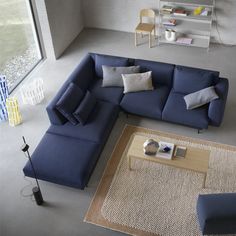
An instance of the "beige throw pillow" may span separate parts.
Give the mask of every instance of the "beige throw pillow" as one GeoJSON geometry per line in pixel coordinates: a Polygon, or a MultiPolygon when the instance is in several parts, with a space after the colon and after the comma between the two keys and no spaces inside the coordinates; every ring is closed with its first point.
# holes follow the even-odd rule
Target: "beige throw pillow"
{"type": "Polygon", "coordinates": [[[122,77],[124,85],[124,93],[135,92],[149,90],[153,90],[152,80],[151,73],[152,75],[152,71],[149,71],[144,73],[128,74],[122,74],[122,77]]]}

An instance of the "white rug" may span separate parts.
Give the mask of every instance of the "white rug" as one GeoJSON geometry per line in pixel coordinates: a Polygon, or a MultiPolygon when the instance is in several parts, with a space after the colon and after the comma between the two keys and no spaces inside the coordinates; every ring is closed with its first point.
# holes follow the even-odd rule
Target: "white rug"
{"type": "MultiPolygon", "coordinates": [[[[211,151],[210,156],[209,170],[207,174],[205,189],[202,189],[204,178],[203,174],[150,162],[139,160],[133,160],[132,165],[132,171],[129,171],[127,159],[126,155],[129,145],[127,145],[102,206],[101,211],[102,216],[110,222],[115,223],[159,235],[168,236],[194,236],[201,235],[197,219],[196,208],[196,201],[199,194],[204,193],[233,192],[236,190],[236,152],[228,150],[180,140],[163,137],[162,140],[180,145],[196,147],[211,151]]],[[[155,137],[155,135],[148,135],[148,137],[155,137]]],[[[137,133],[143,135],[143,133],[137,133]]]]}

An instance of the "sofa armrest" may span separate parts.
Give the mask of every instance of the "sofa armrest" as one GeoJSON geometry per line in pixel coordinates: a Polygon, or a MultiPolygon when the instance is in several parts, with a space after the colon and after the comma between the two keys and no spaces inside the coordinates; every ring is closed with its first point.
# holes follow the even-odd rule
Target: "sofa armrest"
{"type": "Polygon", "coordinates": [[[224,78],[220,78],[219,82],[215,85],[215,90],[219,97],[219,99],[214,100],[210,103],[208,112],[209,122],[211,125],[216,126],[220,126],[220,125],[222,122],[224,114],[225,108],[228,92],[229,82],[228,84],[228,79],[224,78]]]}
{"type": "Polygon", "coordinates": [[[236,208],[235,204],[236,198],[236,193],[219,193],[217,194],[200,194],[197,201],[197,213],[200,226],[203,235],[222,234],[236,234],[236,208]]]}

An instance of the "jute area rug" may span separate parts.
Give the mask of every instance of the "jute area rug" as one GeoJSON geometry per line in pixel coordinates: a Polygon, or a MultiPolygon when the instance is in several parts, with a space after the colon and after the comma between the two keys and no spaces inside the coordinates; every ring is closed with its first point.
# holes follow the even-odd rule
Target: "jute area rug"
{"type": "Polygon", "coordinates": [[[86,215],[84,221],[90,223],[132,235],[139,235],[148,236],[152,235],[179,236],[194,236],[201,235],[197,219],[196,208],[196,202],[199,194],[227,192],[236,192],[236,147],[181,136],[147,129],[133,126],[126,126],[121,135],[114,149],[97,190],[86,215]],[[127,151],[134,134],[144,135],[148,138],[154,138],[158,136],[161,140],[179,145],[189,146],[199,148],[210,151],[209,162],[209,168],[206,178],[205,186],[203,189],[204,174],[151,162],[140,160],[136,160],[132,161],[132,171],[129,171],[127,157],[127,151]]]}

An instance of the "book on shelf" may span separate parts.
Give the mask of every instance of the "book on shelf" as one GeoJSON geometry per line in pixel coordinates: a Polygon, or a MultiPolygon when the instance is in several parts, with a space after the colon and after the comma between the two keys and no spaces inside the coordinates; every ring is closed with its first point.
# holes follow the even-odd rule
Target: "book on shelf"
{"type": "Polygon", "coordinates": [[[172,12],[173,11],[173,7],[171,6],[164,5],[161,9],[162,10],[172,12]]]}
{"type": "Polygon", "coordinates": [[[173,10],[173,8],[174,7],[165,5],[161,8],[160,13],[165,15],[172,14],[173,10]]]}
{"type": "Polygon", "coordinates": [[[163,22],[163,25],[166,26],[176,26],[176,19],[170,19],[168,20],[163,22]]]}
{"type": "Polygon", "coordinates": [[[201,14],[205,9],[205,7],[201,6],[196,8],[195,8],[193,12],[193,15],[196,16],[201,15],[201,14]]]}
{"type": "Polygon", "coordinates": [[[173,15],[178,16],[187,16],[187,11],[185,9],[181,8],[178,8],[174,9],[173,15]]]}
{"type": "Polygon", "coordinates": [[[200,15],[203,16],[208,16],[208,12],[210,12],[206,9],[204,9],[201,13],[200,15]]]}
{"type": "Polygon", "coordinates": [[[179,37],[176,41],[176,43],[188,45],[191,45],[193,40],[192,38],[186,37],[179,37]]]}

